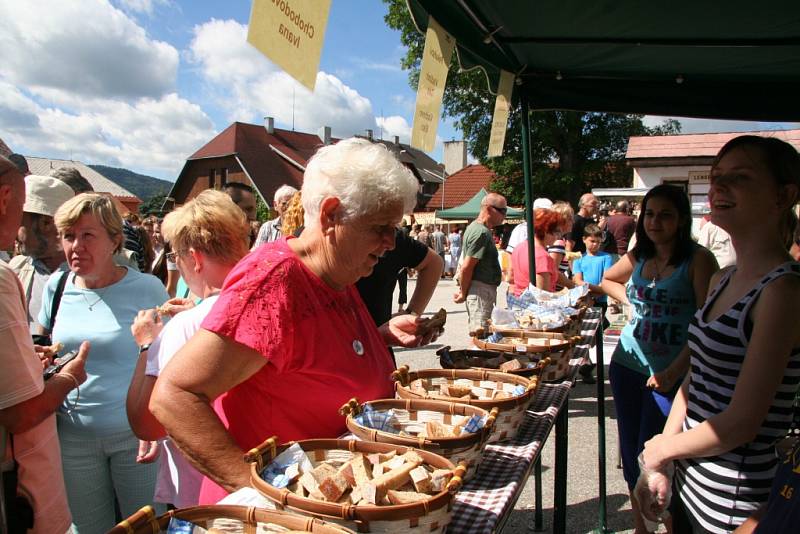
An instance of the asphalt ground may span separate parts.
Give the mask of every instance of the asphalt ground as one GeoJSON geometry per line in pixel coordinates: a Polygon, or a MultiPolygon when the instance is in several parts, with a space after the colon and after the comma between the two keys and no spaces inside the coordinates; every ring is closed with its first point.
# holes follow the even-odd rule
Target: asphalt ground
{"type": "MultiPolygon", "coordinates": [[[[597,411],[598,402],[597,386],[584,384],[579,380],[570,395],[568,425],[567,533],[586,533],[595,531],[599,526],[598,430],[597,411]]],[[[408,364],[411,369],[440,368],[435,350],[446,345],[459,349],[471,345],[467,332],[467,315],[465,305],[453,303],[453,295],[456,291],[455,282],[449,279],[441,279],[426,311],[433,313],[444,307],[448,313],[445,331],[435,343],[419,349],[400,349],[395,351],[398,365],[408,364]]],[[[610,388],[606,379],[605,387],[606,471],[606,529],[617,532],[632,532],[632,521],[628,494],[621,470],[617,468],[618,447],[615,414],[610,388]]],[[[504,534],[518,534],[534,532],[534,481],[531,475],[503,530],[504,534]]],[[[543,489],[543,532],[552,532],[554,475],[553,477],[555,433],[551,432],[542,453],[543,489]]],[[[506,284],[502,284],[498,292],[499,305],[503,306],[506,284]]],[[[604,352],[606,364],[614,346],[606,343],[604,352]]],[[[415,281],[411,278],[408,283],[408,296],[413,293],[415,281]]],[[[397,310],[397,291],[395,291],[393,310],[397,310]]]]}

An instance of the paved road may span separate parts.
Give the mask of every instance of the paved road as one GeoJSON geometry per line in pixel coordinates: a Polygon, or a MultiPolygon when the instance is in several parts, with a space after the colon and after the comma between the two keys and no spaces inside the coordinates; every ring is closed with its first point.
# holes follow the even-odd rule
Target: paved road
{"type": "MultiPolygon", "coordinates": [[[[587,533],[598,527],[597,404],[596,386],[579,383],[572,391],[569,404],[569,440],[567,533],[587,533]]],[[[449,313],[445,332],[435,344],[419,349],[403,349],[396,351],[398,365],[408,364],[412,369],[439,367],[435,351],[446,344],[458,349],[468,346],[470,341],[467,335],[467,316],[464,304],[453,304],[452,297],[456,290],[455,282],[443,279],[439,284],[428,308],[431,313],[443,307],[449,313]]],[[[630,505],[621,470],[616,468],[617,454],[617,439],[614,409],[609,386],[605,387],[607,470],[607,528],[617,532],[631,532],[630,505]]],[[[531,477],[504,530],[504,534],[521,534],[533,531],[533,480],[531,477]]],[[[554,435],[552,433],[543,451],[543,486],[544,528],[546,532],[551,531],[553,504],[554,435]]],[[[409,280],[408,291],[410,297],[414,288],[414,280],[409,280]]],[[[610,347],[606,346],[606,360],[610,355],[610,347]]],[[[499,294],[505,295],[505,284],[500,289],[499,294]]],[[[397,307],[397,293],[395,293],[395,310],[397,307]]],[[[504,305],[504,297],[498,298],[504,305]]]]}

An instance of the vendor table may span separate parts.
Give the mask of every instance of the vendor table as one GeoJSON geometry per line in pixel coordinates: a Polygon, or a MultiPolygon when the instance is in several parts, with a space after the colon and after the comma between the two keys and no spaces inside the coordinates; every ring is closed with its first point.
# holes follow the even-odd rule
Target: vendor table
{"type": "Polygon", "coordinates": [[[593,308],[586,313],[581,329],[582,342],[574,348],[570,370],[562,382],[541,383],[515,439],[505,443],[487,445],[478,471],[462,488],[456,495],[453,507],[453,518],[447,529],[448,534],[467,533],[492,533],[501,531],[523,489],[532,470],[536,467],[536,517],[537,527],[541,528],[541,474],[540,457],[543,447],[554,425],[556,430],[554,506],[553,533],[564,533],[566,525],[566,489],[568,399],[579,366],[588,356],[588,351],[595,343],[601,310],[593,308]]]}

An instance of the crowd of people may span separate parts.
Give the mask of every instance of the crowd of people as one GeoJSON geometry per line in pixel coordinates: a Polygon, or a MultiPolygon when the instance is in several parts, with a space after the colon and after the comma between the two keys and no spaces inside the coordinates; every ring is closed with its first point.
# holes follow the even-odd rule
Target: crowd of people
{"type": "MultiPolygon", "coordinates": [[[[776,453],[776,444],[790,431],[800,380],[800,340],[797,327],[800,297],[796,206],[800,189],[800,157],[792,146],[775,138],[740,136],[722,147],[711,168],[709,200],[710,214],[698,241],[692,236],[692,214],[685,190],[665,183],[648,190],[635,218],[628,201],[620,201],[611,212],[601,218],[598,199],[590,193],[581,196],[576,214],[566,203],[540,198],[534,203],[533,240],[529,239],[525,221],[511,231],[505,251],[511,253],[508,299],[518,296],[531,286],[550,292],[576,284],[587,284],[605,314],[608,299],[631,310],[609,365],[624,478],[630,489],[635,533],[648,532],[633,491],[640,474],[640,455],[647,470],[663,474],[673,462],[676,470],[670,532],[784,532],[775,525],[797,525],[800,509],[791,497],[797,485],[798,445],[787,453],[776,453]],[[777,488],[772,482],[778,464],[788,465],[777,488]],[[530,273],[528,256],[533,245],[536,273],[530,273]]],[[[492,192],[483,199],[479,216],[466,228],[455,302],[466,302],[471,335],[485,334],[502,277],[492,230],[501,226],[507,208],[505,198],[492,192]]],[[[584,381],[593,383],[590,364],[580,368],[584,381]]]]}
{"type": "MultiPolygon", "coordinates": [[[[16,253],[0,266],[0,420],[4,434],[3,472],[14,473],[16,500],[4,499],[11,531],[101,533],[146,504],[181,507],[212,503],[249,484],[249,470],[240,455],[274,434],[281,441],[340,436],[345,429],[336,410],[353,396],[366,400],[392,396],[393,346],[415,347],[432,342],[441,332],[418,328],[440,278],[453,276],[458,287],[453,302],[465,304],[470,335],[485,334],[501,282],[508,281],[511,300],[532,286],[547,292],[586,284],[604,313],[612,304],[631,310],[609,367],[624,475],[632,493],[642,466],[658,474],[675,464],[672,532],[770,532],[800,512],[785,502],[792,472],[779,476],[783,490],[769,492],[779,461],[775,446],[788,430],[800,376],[800,335],[796,326],[800,288],[800,268],[788,251],[796,242],[794,207],[800,192],[800,157],[792,146],[775,139],[743,136],[726,144],[711,168],[709,241],[720,245],[708,248],[693,238],[691,212],[685,191],[667,184],[652,188],[635,211],[624,199],[605,215],[595,195],[583,194],[575,210],[568,202],[536,199],[531,237],[526,221],[506,231],[505,247],[496,238],[509,210],[505,197],[494,192],[484,196],[478,217],[467,226],[399,225],[415,204],[418,185],[413,175],[384,146],[353,137],[319,149],[307,164],[301,189],[286,185],[277,190],[271,203],[277,217],[258,227],[255,192],[245,184],[229,183],[223,191],[207,190],[162,217],[122,216],[112,198],[95,192],[75,169],[62,169],[50,176],[34,176],[0,157],[0,248],[16,253]],[[78,353],[46,381],[41,371],[72,349],[78,353]],[[720,270],[724,242],[734,249],[736,261],[720,270]],[[417,279],[410,299],[404,283],[410,272],[417,279]],[[400,283],[399,309],[393,313],[393,292],[400,283]]],[[[645,532],[638,503],[632,496],[636,532],[645,532]]],[[[589,363],[579,371],[588,384],[595,380],[589,363]]]]}

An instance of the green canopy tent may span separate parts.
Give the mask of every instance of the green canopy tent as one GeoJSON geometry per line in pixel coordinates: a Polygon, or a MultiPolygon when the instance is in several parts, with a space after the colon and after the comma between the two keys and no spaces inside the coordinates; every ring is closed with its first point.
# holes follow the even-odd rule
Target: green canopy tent
{"type": "MultiPolygon", "coordinates": [[[[632,0],[407,0],[409,10],[420,32],[426,31],[430,15],[455,38],[457,58],[462,69],[481,68],[486,74],[489,91],[495,92],[501,69],[515,74],[514,98],[522,108],[522,141],[528,235],[533,235],[529,111],[554,109],[769,121],[800,121],[800,6],[797,0],[773,0],[756,4],[749,0],[731,0],[725,3],[678,0],[670,2],[644,2],[632,0]]],[[[606,532],[604,402],[598,404],[600,492],[600,532],[606,532]]],[[[554,531],[564,531],[566,486],[557,476],[554,531]]],[[[540,527],[541,490],[537,476],[537,523],[540,527]]],[[[601,370],[598,365],[598,398],[604,398],[601,370]]],[[[556,475],[566,469],[556,456],[556,475]]],[[[536,271],[531,247],[529,262],[531,274],[536,271]]]]}
{"type": "MultiPolygon", "coordinates": [[[[436,211],[436,218],[440,219],[455,220],[461,220],[465,219],[470,220],[475,219],[479,214],[482,199],[489,193],[483,188],[469,200],[462,205],[447,209],[436,211]]],[[[524,215],[524,211],[508,207],[506,215],[506,219],[521,219],[524,215]]]]}

